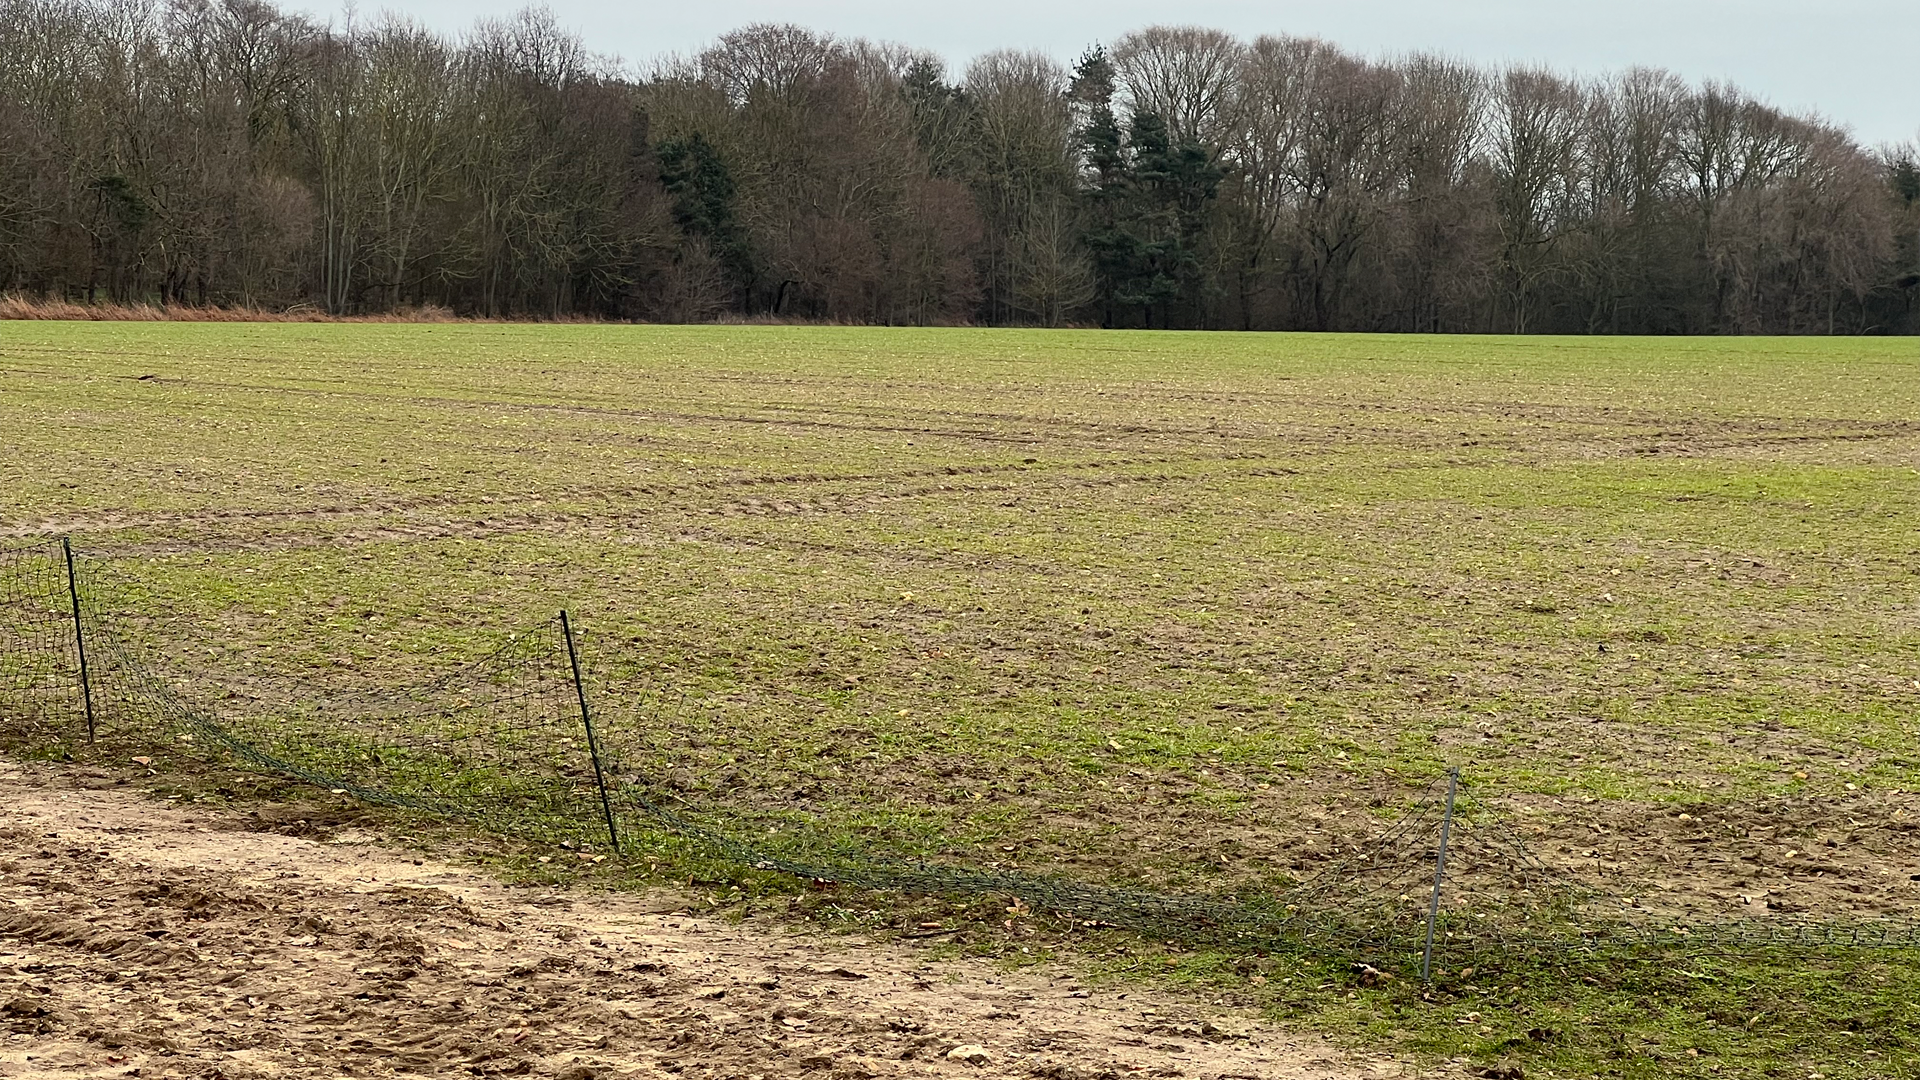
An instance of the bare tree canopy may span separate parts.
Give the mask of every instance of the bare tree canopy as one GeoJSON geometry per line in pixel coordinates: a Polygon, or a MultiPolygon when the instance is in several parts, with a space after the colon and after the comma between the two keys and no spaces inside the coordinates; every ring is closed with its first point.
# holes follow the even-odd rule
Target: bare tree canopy
{"type": "Polygon", "coordinates": [[[750,25],[636,77],[534,8],[451,39],[395,16],[322,25],[262,0],[0,0],[0,292],[78,300],[369,313],[431,305],[484,316],[692,320],[767,317],[878,323],[1546,333],[1912,333],[1920,331],[1920,145],[1866,148],[1826,119],[1784,113],[1735,88],[1642,68],[1588,81],[1531,66],[1489,71],[1434,55],[1366,59],[1313,39],[1156,25],[1089,52],[1070,71],[1043,54],[1008,49],[979,57],[958,75],[929,53],[781,25],[750,25]]]}

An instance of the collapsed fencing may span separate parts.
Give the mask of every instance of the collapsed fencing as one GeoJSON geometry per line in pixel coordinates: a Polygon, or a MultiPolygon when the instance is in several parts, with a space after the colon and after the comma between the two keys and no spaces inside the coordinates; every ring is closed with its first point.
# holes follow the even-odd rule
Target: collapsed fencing
{"type": "Polygon", "coordinates": [[[1801,918],[1747,919],[1653,914],[1543,864],[1488,800],[1454,772],[1428,788],[1377,836],[1315,874],[1274,887],[1218,893],[1169,892],[834,846],[798,836],[756,839],[712,810],[683,804],[634,767],[630,731],[596,721],[570,617],[517,630],[489,654],[432,680],[344,689],[254,677],[214,707],[188,682],[160,671],[137,644],[132,615],[113,611],[92,563],[63,541],[0,550],[0,734],[21,749],[204,752],[372,803],[427,813],[586,853],[633,857],[640,838],[669,837],[726,864],[854,887],[962,897],[1005,896],[1085,925],[1120,927],[1173,939],[1254,949],[1299,951],[1428,974],[1509,955],[1607,949],[1726,950],[1920,947],[1920,924],[1910,918],[1828,921],[1801,918]]]}

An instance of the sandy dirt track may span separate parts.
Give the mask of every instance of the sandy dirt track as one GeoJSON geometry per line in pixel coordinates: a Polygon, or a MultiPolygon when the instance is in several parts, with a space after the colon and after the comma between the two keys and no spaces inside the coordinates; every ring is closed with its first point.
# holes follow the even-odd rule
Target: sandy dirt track
{"type": "Polygon", "coordinates": [[[479,873],[361,842],[326,842],[248,830],[242,816],[159,801],[99,772],[0,760],[0,1076],[283,1077],[418,1075],[595,1078],[668,1075],[684,1078],[1048,1077],[1337,1078],[1408,1076],[1406,1063],[1337,1053],[1315,1036],[1289,1035],[1242,1013],[1121,989],[1081,989],[1066,976],[1009,975],[987,964],[934,962],[906,945],[864,945],[672,912],[673,897],[576,893],[504,885],[479,873]]]}

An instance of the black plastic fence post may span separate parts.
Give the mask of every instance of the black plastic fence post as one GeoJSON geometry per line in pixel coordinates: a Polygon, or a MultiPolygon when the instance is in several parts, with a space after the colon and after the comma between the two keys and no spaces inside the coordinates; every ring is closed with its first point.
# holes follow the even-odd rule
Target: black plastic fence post
{"type": "Polygon", "coordinates": [[[561,610],[560,620],[567,647],[576,694],[605,817],[613,852],[617,857],[620,853],[619,835],[605,779],[599,745],[588,706],[568,612],[561,610]]]}
{"type": "Polygon", "coordinates": [[[90,683],[90,675],[84,637],[81,605],[77,587],[74,557],[69,537],[62,537],[62,545],[68,582],[75,638],[78,654],[80,680],[86,716],[88,743],[94,743],[96,735],[96,721],[90,683]]]}
{"type": "Polygon", "coordinates": [[[1436,870],[1426,930],[1422,967],[1422,981],[1430,984],[1432,952],[1445,869],[1447,848],[1459,777],[1459,767],[1454,767],[1449,774],[1449,785],[1445,810],[1437,849],[1436,870]]]}

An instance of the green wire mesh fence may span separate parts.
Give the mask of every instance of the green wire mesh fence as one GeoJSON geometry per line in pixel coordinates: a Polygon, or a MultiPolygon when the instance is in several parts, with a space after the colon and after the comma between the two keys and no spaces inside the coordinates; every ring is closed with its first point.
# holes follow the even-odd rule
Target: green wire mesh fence
{"type": "Polygon", "coordinates": [[[596,724],[567,616],[516,631],[489,654],[429,681],[341,690],[264,677],[249,679],[216,706],[205,701],[193,679],[162,672],[139,644],[129,620],[104,603],[93,565],[61,541],[0,549],[0,736],[17,751],[46,752],[95,746],[207,754],[374,803],[422,812],[580,851],[633,854],[637,837],[671,836],[727,864],[855,887],[959,897],[1000,896],[1091,925],[1120,927],[1176,940],[1309,953],[1426,974],[1522,953],[1544,955],[1624,949],[1676,952],[1920,947],[1920,922],[1909,916],[1829,921],[1799,916],[1733,919],[1720,914],[1655,913],[1538,860],[1491,800],[1453,773],[1416,796],[1389,827],[1317,872],[1284,886],[1223,893],[1169,892],[785,838],[776,843],[667,793],[652,779],[623,765],[596,724]]]}
{"type": "Polygon", "coordinates": [[[26,744],[59,744],[92,735],[87,726],[89,707],[87,681],[81,675],[82,617],[70,546],[63,542],[0,549],[0,710],[11,738],[26,744]]]}

